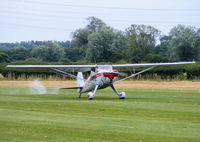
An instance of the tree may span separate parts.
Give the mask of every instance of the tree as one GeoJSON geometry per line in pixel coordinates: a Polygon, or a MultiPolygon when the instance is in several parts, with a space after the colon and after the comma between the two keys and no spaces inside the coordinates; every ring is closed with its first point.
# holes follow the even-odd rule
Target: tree
{"type": "Polygon", "coordinates": [[[89,61],[94,62],[109,62],[112,57],[113,54],[111,49],[113,42],[115,36],[113,30],[110,28],[103,28],[98,32],[94,32],[87,38],[89,39],[87,53],[86,52],[86,57],[89,61]]]}
{"type": "Polygon", "coordinates": [[[94,62],[115,62],[124,59],[125,53],[126,39],[124,35],[121,31],[117,31],[112,28],[108,26],[101,20],[95,17],[90,17],[87,19],[88,23],[85,27],[74,32],[73,37],[73,43],[79,48],[81,52],[83,57],[89,61],[94,62]]]}
{"type": "Polygon", "coordinates": [[[159,54],[150,53],[146,55],[144,59],[144,61],[153,63],[157,63],[162,62],[162,59],[159,54]]]}
{"type": "Polygon", "coordinates": [[[151,26],[141,25],[131,25],[126,31],[128,46],[127,54],[129,59],[129,61],[134,62],[139,62],[144,61],[145,56],[151,52],[154,47],[155,49],[156,43],[157,41],[160,36],[160,31],[151,26]]]}
{"type": "Polygon", "coordinates": [[[66,48],[64,49],[65,53],[64,57],[70,60],[71,61],[75,62],[76,61],[83,59],[83,57],[81,53],[80,48],[76,47],[69,47],[71,48],[66,48]]]}
{"type": "Polygon", "coordinates": [[[88,47],[89,39],[88,39],[91,34],[98,32],[102,29],[100,28],[106,27],[106,24],[101,20],[95,17],[89,17],[88,19],[87,17],[88,24],[83,28],[77,30],[73,33],[72,40],[72,44],[76,45],[75,46],[80,48],[80,52],[81,52],[83,57],[87,56],[86,55],[87,47],[88,47]]]}
{"type": "Polygon", "coordinates": [[[72,39],[73,37],[72,42],[79,47],[85,47],[88,43],[88,36],[94,32],[96,32],[100,31],[100,30],[102,27],[106,27],[106,24],[101,20],[95,17],[89,17],[88,19],[87,17],[88,24],[83,28],[77,29],[73,34],[72,39]]]}
{"type": "Polygon", "coordinates": [[[124,59],[125,55],[126,46],[126,42],[125,37],[122,32],[118,31],[116,31],[113,29],[109,27],[103,27],[97,32],[92,32],[94,33],[90,35],[88,39],[89,40],[88,45],[86,56],[87,59],[92,62],[116,62],[120,60],[124,59]]]}
{"type": "Polygon", "coordinates": [[[3,52],[0,52],[0,63],[9,62],[9,58],[7,54],[3,52]]]}
{"type": "Polygon", "coordinates": [[[68,65],[72,63],[71,62],[68,58],[61,58],[59,61],[60,63],[68,65]]]}
{"type": "Polygon", "coordinates": [[[169,41],[170,37],[168,36],[162,36],[160,39],[160,44],[156,46],[153,50],[154,55],[155,54],[157,54],[162,58],[162,62],[168,62],[172,60],[173,61],[170,57],[170,53],[171,55],[169,47],[170,45],[170,41],[169,43],[170,39],[169,41]]]}
{"type": "Polygon", "coordinates": [[[98,32],[103,28],[108,26],[100,19],[92,16],[92,17],[87,18],[88,22],[88,26],[87,24],[86,29],[90,30],[92,32],[98,32]]]}
{"type": "Polygon", "coordinates": [[[11,61],[20,60],[24,60],[29,57],[30,57],[30,49],[27,49],[23,47],[19,46],[15,47],[17,48],[11,48],[11,49],[7,51],[7,55],[9,55],[9,60],[11,61]]]}
{"type": "Polygon", "coordinates": [[[116,62],[124,60],[124,62],[127,58],[127,40],[125,35],[124,32],[118,31],[114,31],[115,36],[114,37],[112,44],[111,49],[113,56],[111,58],[112,60],[111,61],[116,63],[116,62]]]}
{"type": "Polygon", "coordinates": [[[160,43],[168,47],[169,53],[171,60],[178,61],[185,61],[200,60],[200,34],[199,36],[198,31],[195,27],[179,25],[173,28],[172,28],[166,41],[160,43]]]}
{"type": "Polygon", "coordinates": [[[41,59],[43,61],[54,62],[58,62],[60,59],[61,58],[64,56],[64,50],[63,48],[59,46],[59,44],[51,42],[47,42],[46,44],[41,46],[37,46],[33,48],[32,48],[31,52],[31,56],[35,58],[41,59]]]}

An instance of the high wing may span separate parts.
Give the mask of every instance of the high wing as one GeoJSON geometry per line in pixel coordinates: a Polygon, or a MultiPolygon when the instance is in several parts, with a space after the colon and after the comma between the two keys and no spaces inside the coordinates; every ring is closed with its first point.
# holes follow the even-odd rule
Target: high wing
{"type": "Polygon", "coordinates": [[[97,65],[8,65],[5,67],[10,68],[16,71],[20,71],[37,72],[48,72],[53,70],[51,69],[57,69],[67,72],[84,72],[91,71],[92,69],[97,67],[97,65]]]}
{"type": "Polygon", "coordinates": [[[163,66],[176,65],[193,64],[196,62],[173,62],[171,63],[153,63],[135,64],[125,64],[107,65],[7,65],[7,68],[10,68],[17,71],[27,71],[31,72],[44,71],[44,72],[51,71],[53,69],[58,69],[67,72],[85,72],[93,70],[99,66],[111,66],[115,69],[118,69],[123,70],[125,68],[126,68],[125,70],[130,69],[128,68],[139,67],[148,67],[163,66]]]}
{"type": "Polygon", "coordinates": [[[112,67],[117,69],[119,71],[130,71],[134,69],[132,68],[142,68],[149,67],[149,68],[153,67],[162,66],[167,66],[180,65],[193,64],[196,62],[192,61],[194,62],[179,62],[163,63],[151,63],[135,64],[122,64],[112,65],[112,67]]]}
{"type": "Polygon", "coordinates": [[[176,65],[190,64],[194,64],[196,62],[192,61],[194,62],[178,62],[164,63],[151,63],[137,64],[123,64],[111,65],[115,68],[126,67],[142,67],[157,66],[161,66],[176,65]]]}
{"type": "MultiPolygon", "coordinates": [[[[129,71],[134,69],[132,68],[141,67],[146,67],[146,69],[144,69],[136,73],[134,73],[129,76],[117,81],[117,82],[125,80],[133,77],[137,75],[145,72],[157,66],[165,66],[178,65],[193,64],[196,62],[174,62],[170,63],[153,63],[135,64],[125,64],[107,65],[7,65],[7,68],[11,69],[9,70],[28,72],[55,72],[62,75],[77,79],[78,77],[73,74],[67,73],[70,72],[82,72],[93,71],[97,68],[99,68],[103,66],[108,66],[118,70],[123,71],[129,71]]],[[[123,74],[122,76],[124,76],[123,74]]]]}
{"type": "Polygon", "coordinates": [[[192,62],[180,62],[164,63],[155,63],[139,64],[131,64],[119,65],[115,65],[115,67],[120,68],[128,68],[133,67],[131,68],[138,67],[146,67],[146,68],[136,73],[134,73],[129,76],[124,78],[117,81],[115,82],[119,82],[125,80],[126,80],[140,74],[152,69],[157,66],[163,66],[178,65],[192,64],[196,63],[194,61],[192,62]]]}

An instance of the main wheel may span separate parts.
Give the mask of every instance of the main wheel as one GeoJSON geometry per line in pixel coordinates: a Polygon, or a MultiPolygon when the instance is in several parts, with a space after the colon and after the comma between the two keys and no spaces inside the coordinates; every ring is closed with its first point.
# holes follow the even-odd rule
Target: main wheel
{"type": "Polygon", "coordinates": [[[87,96],[88,98],[88,100],[92,100],[94,97],[93,93],[91,92],[89,92],[87,96]]]}
{"type": "Polygon", "coordinates": [[[126,93],[125,92],[121,92],[118,96],[119,96],[119,99],[125,99],[126,93]]]}

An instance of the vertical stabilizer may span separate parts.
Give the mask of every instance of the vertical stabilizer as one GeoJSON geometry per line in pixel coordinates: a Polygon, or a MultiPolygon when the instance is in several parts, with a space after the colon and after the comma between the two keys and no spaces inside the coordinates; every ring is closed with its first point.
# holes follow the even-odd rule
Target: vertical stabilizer
{"type": "Polygon", "coordinates": [[[78,72],[77,77],[77,87],[83,87],[84,86],[84,82],[83,73],[82,72],[78,72]]]}

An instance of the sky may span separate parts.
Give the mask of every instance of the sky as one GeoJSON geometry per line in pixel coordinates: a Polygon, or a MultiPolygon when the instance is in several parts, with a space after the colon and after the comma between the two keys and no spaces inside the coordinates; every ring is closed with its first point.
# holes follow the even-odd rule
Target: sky
{"type": "Polygon", "coordinates": [[[178,25],[178,24],[194,26],[200,29],[200,0],[0,0],[0,42],[15,42],[36,40],[43,41],[51,40],[56,41],[64,41],[72,39],[72,33],[77,29],[86,27],[87,22],[86,18],[94,16],[104,21],[107,25],[119,30],[124,31],[133,24],[139,24],[150,25],[160,30],[164,35],[168,34],[171,28],[178,25]]]}

